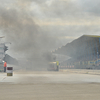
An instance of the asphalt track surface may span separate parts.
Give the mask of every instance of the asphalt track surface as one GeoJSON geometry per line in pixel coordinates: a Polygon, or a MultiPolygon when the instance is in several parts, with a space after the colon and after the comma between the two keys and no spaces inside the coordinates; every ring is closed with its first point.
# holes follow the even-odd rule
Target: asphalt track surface
{"type": "Polygon", "coordinates": [[[14,75],[11,77],[9,77],[5,74],[7,73],[0,73],[0,100],[100,100],[100,75],[94,75],[70,72],[45,72],[34,72],[30,71],[32,72],[14,72],[14,75]]]}

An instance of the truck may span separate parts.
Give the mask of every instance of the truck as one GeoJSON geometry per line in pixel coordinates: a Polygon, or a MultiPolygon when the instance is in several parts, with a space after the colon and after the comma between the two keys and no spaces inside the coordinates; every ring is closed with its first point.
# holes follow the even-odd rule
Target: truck
{"type": "Polygon", "coordinates": [[[57,61],[55,62],[49,62],[47,70],[50,71],[59,71],[59,62],[57,61]]]}

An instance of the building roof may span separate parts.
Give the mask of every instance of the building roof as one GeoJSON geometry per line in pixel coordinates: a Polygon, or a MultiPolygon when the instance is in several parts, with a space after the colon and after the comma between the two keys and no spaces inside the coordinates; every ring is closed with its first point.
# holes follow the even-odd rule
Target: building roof
{"type": "Polygon", "coordinates": [[[53,53],[65,55],[72,57],[76,57],[79,58],[84,56],[97,55],[98,52],[99,54],[100,50],[100,36],[92,35],[84,35],[82,36],[77,39],[76,39],[70,43],[66,44],[67,45],[60,47],[62,48],[59,48],[53,52],[53,53]]]}

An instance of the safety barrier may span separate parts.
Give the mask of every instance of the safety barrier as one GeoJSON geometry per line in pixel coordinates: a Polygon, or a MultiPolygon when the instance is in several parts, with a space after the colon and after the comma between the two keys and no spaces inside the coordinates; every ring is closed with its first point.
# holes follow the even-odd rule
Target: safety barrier
{"type": "Polygon", "coordinates": [[[7,76],[13,76],[13,67],[7,67],[7,76]]]}

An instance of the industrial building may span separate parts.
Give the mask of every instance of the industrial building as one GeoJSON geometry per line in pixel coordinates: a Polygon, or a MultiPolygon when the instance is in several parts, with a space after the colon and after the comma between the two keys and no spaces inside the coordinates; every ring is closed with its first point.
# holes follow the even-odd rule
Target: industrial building
{"type": "Polygon", "coordinates": [[[70,43],[69,43],[54,51],[53,53],[59,54],[66,55],[70,57],[71,58],[67,60],[63,62],[62,61],[61,67],[64,68],[74,68],[85,69],[89,68],[87,69],[100,69],[100,36],[92,35],[84,35],[82,36],[77,39],[76,39],[70,43]]]}

